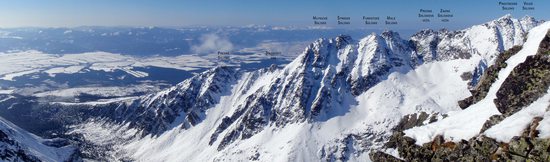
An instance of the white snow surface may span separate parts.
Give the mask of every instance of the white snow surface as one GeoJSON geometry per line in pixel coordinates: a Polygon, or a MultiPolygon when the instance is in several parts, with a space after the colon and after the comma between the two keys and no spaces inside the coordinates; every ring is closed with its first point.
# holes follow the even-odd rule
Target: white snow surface
{"type": "MultiPolygon", "coordinates": [[[[524,62],[527,56],[535,55],[538,49],[540,43],[550,28],[550,22],[547,22],[534,28],[529,33],[528,38],[519,52],[511,57],[506,61],[507,67],[501,70],[498,75],[498,78],[491,87],[486,97],[482,100],[464,110],[460,110],[455,112],[450,112],[448,117],[440,121],[420,127],[415,127],[405,131],[406,136],[416,139],[416,144],[420,145],[431,141],[436,135],[443,135],[446,140],[454,141],[456,142],[463,139],[467,140],[477,135],[485,122],[492,115],[500,114],[493,102],[496,97],[496,93],[504,81],[515,67],[521,63],[524,62]]],[[[508,139],[506,137],[500,138],[502,140],[508,139]]]]}

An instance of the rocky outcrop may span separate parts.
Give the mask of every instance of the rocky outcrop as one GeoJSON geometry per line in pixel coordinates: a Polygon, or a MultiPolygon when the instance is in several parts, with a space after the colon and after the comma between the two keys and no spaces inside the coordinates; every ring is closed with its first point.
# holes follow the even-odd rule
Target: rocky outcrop
{"type": "Polygon", "coordinates": [[[379,151],[376,151],[369,153],[369,155],[372,161],[377,162],[405,162],[404,160],[400,159],[388,154],[379,151]]]}
{"type": "Polygon", "coordinates": [[[507,117],[504,115],[494,115],[492,116],[486,121],[482,127],[482,130],[481,128],[480,133],[482,133],[486,131],[486,130],[499,123],[507,117]]]}
{"type": "MultiPolygon", "coordinates": [[[[497,98],[494,102],[501,113],[512,113],[524,106],[529,104],[540,97],[547,90],[550,83],[550,70],[548,70],[550,66],[549,54],[550,52],[550,37],[547,35],[541,42],[538,53],[534,56],[529,56],[524,63],[522,63],[516,67],[505,81],[497,93],[497,98]]],[[[458,102],[459,106],[464,109],[486,97],[490,87],[496,80],[500,70],[506,67],[506,60],[521,50],[521,46],[516,46],[499,55],[495,61],[494,65],[492,65],[485,71],[476,87],[472,91],[471,89],[472,96],[469,97],[458,102]]]]}
{"type": "Polygon", "coordinates": [[[439,113],[429,114],[425,112],[421,112],[419,113],[409,114],[404,116],[399,122],[392,130],[395,131],[402,131],[416,126],[420,126],[437,121],[439,116],[440,117],[444,118],[447,116],[445,115],[440,115],[439,113]]]}
{"type": "Polygon", "coordinates": [[[28,154],[26,150],[25,150],[20,146],[18,142],[11,138],[4,132],[0,129],[0,147],[1,145],[0,149],[0,159],[3,161],[12,161],[19,160],[33,162],[37,162],[41,161],[39,158],[33,155],[28,154]]]}
{"type": "Polygon", "coordinates": [[[499,111],[504,114],[512,114],[520,110],[524,107],[530,104],[547,92],[550,85],[550,57],[548,48],[548,44],[550,44],[550,33],[548,33],[541,43],[537,54],[533,56],[529,56],[524,62],[515,67],[508,78],[503,83],[500,88],[496,93],[497,97],[494,102],[499,111]]]}
{"type": "Polygon", "coordinates": [[[483,73],[474,89],[470,91],[472,95],[471,96],[459,101],[458,104],[463,110],[471,105],[476,103],[484,98],[487,94],[491,85],[495,82],[498,77],[498,73],[508,65],[504,62],[513,55],[520,51],[523,48],[520,46],[515,46],[510,49],[498,55],[496,59],[494,64],[488,67],[483,73]]]}
{"type": "Polygon", "coordinates": [[[550,160],[550,139],[542,139],[537,137],[536,128],[541,119],[537,118],[527,127],[522,135],[515,137],[508,143],[498,142],[494,139],[483,136],[483,135],[475,137],[467,141],[463,140],[457,142],[445,141],[443,136],[437,136],[433,141],[420,146],[415,144],[415,140],[406,136],[401,132],[396,132],[389,141],[394,142],[390,146],[394,146],[399,152],[400,159],[392,156],[380,151],[375,151],[371,152],[370,156],[373,161],[402,161],[401,159],[407,161],[530,161],[546,161],[550,160]]]}
{"type": "MultiPolygon", "coordinates": [[[[418,126],[420,126],[437,121],[439,117],[443,118],[445,117],[438,114],[428,114],[424,112],[417,113],[406,115],[400,120],[399,124],[395,126],[395,127],[391,129],[395,132],[390,138],[385,141],[387,141],[384,145],[382,149],[386,149],[389,148],[393,149],[400,148],[397,146],[404,146],[405,143],[409,148],[413,149],[414,145],[414,139],[409,137],[405,137],[402,131],[418,126]],[[413,145],[407,145],[410,141],[413,145]]],[[[408,159],[401,159],[385,153],[381,151],[374,150],[369,153],[371,160],[376,161],[393,161],[395,162],[408,161],[408,159]]],[[[417,151],[422,151],[424,150],[414,149],[417,151]]],[[[402,157],[404,156],[399,155],[402,157]]]]}

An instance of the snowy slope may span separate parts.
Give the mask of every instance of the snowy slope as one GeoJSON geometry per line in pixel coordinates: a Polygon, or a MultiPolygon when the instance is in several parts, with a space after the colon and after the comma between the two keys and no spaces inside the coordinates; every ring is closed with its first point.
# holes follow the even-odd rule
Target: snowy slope
{"type": "MultiPolygon", "coordinates": [[[[493,101],[496,97],[496,93],[504,81],[510,74],[515,67],[524,61],[529,56],[536,54],[540,43],[550,28],[550,23],[547,22],[531,30],[529,33],[528,39],[523,46],[523,49],[506,61],[507,66],[498,73],[498,78],[491,87],[487,95],[484,99],[464,110],[450,113],[449,117],[435,123],[424,126],[411,129],[405,131],[406,135],[415,139],[418,145],[429,142],[437,135],[443,135],[446,140],[457,141],[464,139],[469,139],[477,135],[485,122],[493,115],[500,114],[493,101]]],[[[508,141],[511,137],[508,133],[512,133],[512,136],[517,136],[519,126],[523,128],[526,124],[516,123],[513,129],[505,127],[510,122],[504,121],[500,126],[498,125],[488,130],[487,135],[491,136],[503,141],[508,141]],[[505,131],[506,133],[500,134],[505,131]]],[[[524,117],[529,118],[529,115],[536,116],[526,112],[523,112],[515,114],[509,120],[513,120],[519,117],[524,117]]],[[[535,103],[535,108],[528,108],[522,111],[533,111],[530,109],[535,109],[546,108],[548,103],[542,104],[535,103]]]]}
{"type": "MultiPolygon", "coordinates": [[[[523,110],[516,113],[505,119],[498,124],[490,128],[483,133],[488,137],[490,137],[502,142],[508,142],[515,136],[519,136],[528,125],[532,122],[533,118],[538,117],[545,116],[545,114],[549,114],[546,109],[550,106],[550,93],[546,92],[548,93],[536,101],[523,109],[523,110]]],[[[542,131],[548,131],[549,127],[543,126],[538,127],[542,131]]],[[[542,136],[543,138],[546,136],[542,136]]]]}
{"type": "Polygon", "coordinates": [[[32,134],[16,126],[2,118],[0,118],[0,161],[41,161],[54,162],[70,160],[70,159],[76,148],[71,145],[54,147],[45,145],[45,143],[55,144],[56,143],[62,144],[64,143],[59,141],[53,140],[46,140],[32,134]]]}
{"type": "MultiPolygon", "coordinates": [[[[444,112],[458,109],[456,101],[468,95],[467,83],[459,78],[461,73],[473,70],[477,64],[468,60],[455,60],[450,62],[440,63],[431,63],[421,66],[416,70],[405,73],[393,73],[385,80],[374,86],[361,95],[357,96],[356,103],[347,107],[337,107],[344,109],[341,113],[321,122],[305,122],[291,123],[281,127],[274,124],[269,124],[256,134],[247,139],[237,140],[219,151],[217,146],[223,141],[218,140],[209,145],[211,141],[210,135],[216,132],[212,129],[223,123],[223,116],[229,116],[236,111],[233,104],[241,102],[240,96],[230,96],[224,97],[219,105],[208,110],[206,119],[194,127],[184,131],[177,129],[171,130],[157,137],[148,137],[131,142],[125,146],[125,152],[129,152],[131,157],[143,160],[172,160],[177,159],[200,160],[248,160],[257,158],[261,161],[286,161],[290,160],[305,161],[315,161],[321,159],[344,159],[360,161],[367,160],[367,152],[369,148],[378,146],[382,143],[373,143],[377,139],[382,140],[391,134],[387,129],[396,125],[402,115],[413,113],[419,111],[444,112]],[[457,87],[457,91],[450,94],[447,87],[457,87]],[[196,146],[194,150],[188,150],[186,146],[196,146]],[[415,109],[410,109],[410,105],[414,105],[415,109]]],[[[285,69],[262,75],[257,84],[268,84],[264,81],[273,80],[277,73],[283,73],[285,69]]],[[[239,91],[248,82],[240,80],[232,92],[239,91]]],[[[222,131],[219,136],[224,136],[232,132],[222,131]]],[[[251,91],[256,91],[256,86],[252,86],[251,91]]],[[[233,128],[238,127],[237,123],[233,128]]]]}

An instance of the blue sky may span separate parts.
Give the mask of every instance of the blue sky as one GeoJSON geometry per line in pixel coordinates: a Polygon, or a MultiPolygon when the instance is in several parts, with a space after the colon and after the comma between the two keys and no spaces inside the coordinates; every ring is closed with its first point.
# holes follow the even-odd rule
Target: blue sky
{"type": "MultiPolygon", "coordinates": [[[[312,26],[312,16],[329,16],[329,25],[335,24],[335,16],[348,16],[352,18],[352,25],[335,27],[372,28],[410,29],[429,28],[462,28],[497,18],[507,13],[511,13],[514,17],[521,17],[525,15],[530,15],[540,19],[550,19],[550,0],[533,0],[536,10],[525,12],[519,9],[511,12],[502,11],[496,0],[304,0],[300,1],[296,0],[0,0],[0,27],[63,27],[86,26],[184,26],[197,25],[238,26],[252,24],[260,24],[282,26],[312,26]],[[450,9],[455,16],[447,23],[434,22],[428,23],[422,23],[417,16],[419,9],[431,9],[435,11],[441,8],[450,9]],[[362,25],[361,16],[395,16],[398,20],[399,25],[389,26],[382,25],[374,26],[362,25]]],[[[523,3],[523,1],[507,0],[514,2],[523,3]]]]}

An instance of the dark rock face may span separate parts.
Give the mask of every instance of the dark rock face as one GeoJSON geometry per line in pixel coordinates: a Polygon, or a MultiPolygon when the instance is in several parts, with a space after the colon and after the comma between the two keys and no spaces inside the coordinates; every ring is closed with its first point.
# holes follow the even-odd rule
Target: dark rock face
{"type": "MultiPolygon", "coordinates": [[[[422,112],[417,114],[417,113],[413,114],[405,115],[396,126],[392,130],[396,132],[387,140],[383,147],[386,148],[400,148],[397,146],[405,146],[409,149],[413,149],[419,152],[425,152],[429,150],[420,149],[420,147],[416,147],[414,139],[409,137],[405,137],[403,131],[417,126],[421,126],[427,123],[432,123],[436,121],[439,114],[429,114],[422,112]]],[[[380,151],[372,150],[369,154],[370,159],[376,162],[381,161],[379,162],[384,162],[388,161],[391,162],[395,162],[410,161],[410,159],[400,159],[392,156],[380,151]]],[[[420,156],[420,154],[409,155],[412,156],[416,155],[420,156]]],[[[401,150],[397,150],[400,152],[401,154],[401,150]]],[[[402,155],[399,156],[403,157],[402,155]]]]}
{"type": "Polygon", "coordinates": [[[460,76],[463,81],[467,81],[472,79],[473,78],[473,74],[470,72],[466,72],[464,73],[460,76]]]}
{"type": "MultiPolygon", "coordinates": [[[[494,102],[501,113],[509,113],[518,111],[518,109],[531,103],[542,95],[547,89],[550,83],[550,69],[550,37],[548,33],[545,38],[541,41],[537,55],[528,57],[525,62],[515,67],[511,74],[505,81],[497,93],[497,98],[494,102]]],[[[464,109],[486,97],[490,87],[496,80],[500,70],[506,67],[506,60],[521,50],[521,46],[516,46],[499,55],[495,61],[495,64],[489,67],[484,73],[479,81],[478,85],[472,90],[471,89],[472,96],[469,97],[458,102],[459,106],[464,109]]]]}
{"type": "Polygon", "coordinates": [[[496,80],[501,69],[505,68],[508,65],[504,62],[508,59],[513,55],[520,51],[523,48],[520,46],[516,46],[498,55],[497,59],[496,59],[494,64],[488,67],[483,73],[477,84],[473,90],[471,90],[472,96],[466,98],[458,102],[459,105],[463,110],[471,105],[476,103],[484,98],[487,94],[491,86],[496,80]]]}
{"type": "Polygon", "coordinates": [[[425,125],[424,124],[427,120],[429,124],[430,123],[437,121],[437,118],[439,114],[428,114],[425,112],[419,112],[421,113],[417,113],[406,115],[404,116],[397,125],[397,126],[392,129],[395,131],[401,131],[417,126],[425,125]]]}
{"type": "MultiPolygon", "coordinates": [[[[407,129],[409,129],[417,126],[421,126],[427,123],[432,123],[438,121],[437,117],[441,115],[436,113],[431,115],[424,112],[420,112],[422,113],[417,113],[413,114],[405,115],[400,121],[393,129],[392,127],[392,131],[397,132],[401,132],[407,129]]],[[[387,141],[384,145],[385,148],[396,148],[399,142],[399,141],[396,140],[400,138],[396,136],[403,135],[400,133],[394,133],[387,141]]],[[[443,115],[442,117],[444,118],[447,116],[443,115]]]]}
{"type": "Polygon", "coordinates": [[[539,49],[538,54],[546,54],[546,55],[550,54],[550,30],[546,35],[541,42],[540,46],[539,44],[539,49]]]}
{"type": "Polygon", "coordinates": [[[239,74],[236,69],[229,67],[217,67],[190,78],[167,90],[160,92],[147,95],[140,98],[129,103],[116,103],[116,105],[106,105],[105,108],[97,108],[101,111],[112,111],[110,112],[99,112],[103,116],[118,122],[125,122],[129,123],[131,128],[137,128],[142,131],[143,135],[150,134],[156,135],[162,133],[171,127],[171,124],[178,119],[181,120],[182,129],[187,129],[199,123],[204,119],[206,110],[217,104],[222,94],[228,93],[232,84],[236,81],[239,74]]]}
{"type": "Polygon", "coordinates": [[[509,77],[505,80],[500,88],[496,93],[497,97],[494,102],[499,111],[504,114],[512,114],[520,110],[524,107],[532,103],[546,93],[550,85],[550,56],[545,53],[549,52],[547,48],[550,43],[550,38],[548,33],[540,45],[541,47],[536,55],[527,57],[525,61],[514,68],[509,77]]]}
{"type": "Polygon", "coordinates": [[[369,155],[372,161],[377,162],[405,162],[405,161],[392,156],[379,151],[374,151],[369,154],[369,155]]]}
{"type": "Polygon", "coordinates": [[[27,151],[22,148],[19,143],[10,137],[2,130],[0,130],[0,160],[3,161],[16,161],[35,162],[39,162],[41,161],[38,157],[28,154],[27,151]]]}
{"type": "Polygon", "coordinates": [[[482,127],[482,130],[481,128],[480,133],[483,133],[484,132],[491,127],[499,123],[507,117],[503,115],[494,115],[492,116],[486,121],[482,127]]]}
{"type": "MultiPolygon", "coordinates": [[[[514,137],[509,143],[498,142],[493,139],[486,137],[482,135],[471,139],[467,141],[463,140],[458,142],[445,141],[443,136],[436,136],[433,141],[420,146],[415,144],[415,140],[406,136],[401,132],[394,133],[386,146],[389,148],[396,148],[399,152],[399,156],[406,161],[546,161],[550,160],[550,139],[544,139],[538,138],[538,131],[536,130],[538,123],[543,119],[539,117],[534,119],[528,127],[524,130],[522,135],[514,137]]],[[[392,156],[380,151],[371,151],[370,158],[374,161],[403,161],[400,159],[392,156]]]]}

